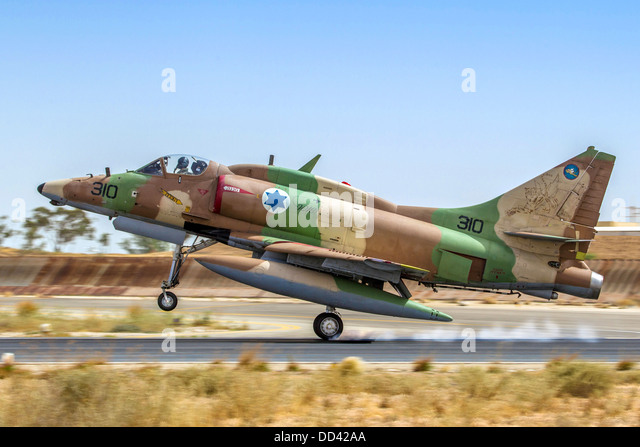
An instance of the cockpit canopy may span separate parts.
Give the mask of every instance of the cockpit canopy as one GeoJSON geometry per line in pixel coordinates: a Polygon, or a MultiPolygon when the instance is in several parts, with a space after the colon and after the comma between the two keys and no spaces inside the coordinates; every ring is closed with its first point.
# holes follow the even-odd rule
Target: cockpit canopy
{"type": "Polygon", "coordinates": [[[191,155],[181,154],[175,154],[161,157],[136,170],[136,172],[144,174],[161,176],[165,174],[191,175],[196,176],[201,174],[208,168],[209,161],[203,158],[191,155]]]}

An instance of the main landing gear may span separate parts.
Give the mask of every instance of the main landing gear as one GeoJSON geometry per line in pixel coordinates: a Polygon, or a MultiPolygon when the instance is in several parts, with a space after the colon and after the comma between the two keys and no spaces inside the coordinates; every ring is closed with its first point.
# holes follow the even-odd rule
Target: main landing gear
{"type": "Polygon", "coordinates": [[[344,328],[344,325],[340,316],[336,311],[334,307],[328,306],[327,305],[326,312],[320,314],[314,319],[313,328],[316,335],[324,340],[334,340],[339,338],[344,328]]]}
{"type": "Polygon", "coordinates": [[[182,250],[186,247],[183,245],[177,245],[174,251],[172,263],[168,280],[164,280],[161,286],[162,292],[158,297],[157,303],[161,310],[166,311],[171,311],[176,308],[178,301],[178,297],[172,292],[166,290],[176,287],[179,283],[179,274],[182,266],[188,255],[208,247],[216,243],[217,241],[211,239],[207,239],[197,244],[197,236],[192,245],[185,250],[182,250]]]}

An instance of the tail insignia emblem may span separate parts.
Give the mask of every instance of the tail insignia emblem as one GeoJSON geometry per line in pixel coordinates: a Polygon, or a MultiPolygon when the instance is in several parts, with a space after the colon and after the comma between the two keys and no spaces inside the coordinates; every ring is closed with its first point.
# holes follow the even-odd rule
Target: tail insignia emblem
{"type": "Polygon", "coordinates": [[[570,180],[573,180],[577,178],[579,174],[579,168],[574,164],[568,164],[564,169],[564,177],[570,180]]]}

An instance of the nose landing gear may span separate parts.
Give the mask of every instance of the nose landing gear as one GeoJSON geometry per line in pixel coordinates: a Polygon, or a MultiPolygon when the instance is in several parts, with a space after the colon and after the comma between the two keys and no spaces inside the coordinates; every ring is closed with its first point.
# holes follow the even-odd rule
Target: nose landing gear
{"type": "Polygon", "coordinates": [[[164,311],[171,311],[176,308],[178,302],[178,298],[173,292],[169,292],[166,290],[176,287],[179,283],[179,274],[182,266],[188,255],[208,247],[216,243],[217,241],[210,239],[206,239],[199,243],[196,243],[198,239],[197,236],[193,244],[188,249],[184,250],[182,249],[186,246],[176,244],[174,252],[168,280],[164,280],[161,285],[162,293],[159,295],[157,300],[159,308],[164,311]]]}
{"type": "Polygon", "coordinates": [[[168,292],[163,289],[163,291],[158,297],[158,305],[162,311],[172,311],[177,306],[178,300],[177,296],[172,292],[168,292]]]}

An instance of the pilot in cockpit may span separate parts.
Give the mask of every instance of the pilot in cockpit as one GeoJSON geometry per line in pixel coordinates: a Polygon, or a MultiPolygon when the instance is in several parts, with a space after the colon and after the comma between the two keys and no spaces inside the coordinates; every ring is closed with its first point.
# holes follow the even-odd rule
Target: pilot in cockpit
{"type": "Polygon", "coordinates": [[[189,161],[187,157],[184,156],[179,158],[178,162],[175,169],[174,170],[174,174],[184,175],[185,174],[189,174],[189,170],[188,167],[189,161]]]}
{"type": "Polygon", "coordinates": [[[207,167],[207,163],[202,160],[196,160],[192,165],[192,170],[194,175],[199,175],[205,171],[207,167]]]}

